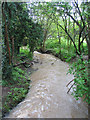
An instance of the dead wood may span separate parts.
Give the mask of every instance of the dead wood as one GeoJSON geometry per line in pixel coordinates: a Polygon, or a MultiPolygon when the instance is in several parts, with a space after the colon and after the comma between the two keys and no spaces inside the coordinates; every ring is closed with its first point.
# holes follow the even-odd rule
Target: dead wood
{"type": "Polygon", "coordinates": [[[67,92],[68,94],[69,92],[75,83],[75,81],[71,86],[67,92]]]}
{"type": "Polygon", "coordinates": [[[16,66],[24,65],[25,67],[29,67],[33,65],[32,62],[28,63],[25,61],[24,62],[15,64],[15,65],[12,66],[14,67],[18,67],[16,66]],[[26,66],[27,65],[29,66],[26,66]]]}
{"type": "Polygon", "coordinates": [[[67,87],[70,83],[74,81],[74,79],[70,81],[66,86],[67,87]]]}

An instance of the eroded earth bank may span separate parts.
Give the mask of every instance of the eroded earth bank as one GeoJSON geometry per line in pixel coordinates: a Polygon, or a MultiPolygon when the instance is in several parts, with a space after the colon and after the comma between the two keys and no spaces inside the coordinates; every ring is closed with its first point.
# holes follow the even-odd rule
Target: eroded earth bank
{"type": "Polygon", "coordinates": [[[73,79],[73,75],[68,74],[67,76],[66,74],[68,70],[69,66],[67,63],[66,63],[57,58],[52,55],[47,54],[43,54],[36,52],[34,52],[34,60],[39,61],[35,63],[34,64],[32,67],[35,71],[32,73],[30,77],[32,81],[32,84],[30,89],[25,99],[14,108],[6,118],[87,118],[88,116],[88,109],[87,104],[83,102],[80,100],[76,101],[70,94],[72,93],[70,91],[68,95],[67,92],[68,88],[66,86],[69,81],[73,79]]]}

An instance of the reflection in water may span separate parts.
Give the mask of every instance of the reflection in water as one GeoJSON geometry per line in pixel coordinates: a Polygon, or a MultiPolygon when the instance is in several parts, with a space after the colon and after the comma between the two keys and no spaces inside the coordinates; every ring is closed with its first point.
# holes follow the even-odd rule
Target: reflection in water
{"type": "Polygon", "coordinates": [[[63,62],[57,58],[52,55],[37,53],[39,52],[34,52],[34,60],[37,60],[38,58],[39,63],[35,63],[33,66],[33,69],[38,69],[38,70],[33,72],[30,77],[31,77],[32,82],[32,86],[24,101],[23,101],[17,105],[18,106],[14,108],[7,117],[14,118],[85,118],[89,115],[88,114],[87,104],[83,102],[82,101],[81,99],[77,101],[69,94],[67,94],[67,90],[66,85],[69,81],[73,79],[73,75],[66,75],[68,68],[69,67],[67,63],[63,62]]]}

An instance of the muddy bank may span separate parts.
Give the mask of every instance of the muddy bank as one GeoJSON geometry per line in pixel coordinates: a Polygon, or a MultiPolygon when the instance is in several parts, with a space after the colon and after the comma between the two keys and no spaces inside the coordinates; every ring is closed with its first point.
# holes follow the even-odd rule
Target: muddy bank
{"type": "Polygon", "coordinates": [[[68,87],[67,89],[66,85],[69,81],[73,79],[73,75],[66,75],[67,71],[68,71],[69,65],[66,63],[57,58],[52,55],[47,54],[43,54],[36,52],[34,52],[34,60],[39,61],[39,62],[33,64],[32,69],[36,70],[31,74],[32,86],[27,95],[25,99],[14,108],[6,118],[87,118],[88,116],[88,108],[86,103],[82,102],[82,100],[81,99],[77,101],[70,95],[71,91],[68,95],[67,93],[68,87]]]}

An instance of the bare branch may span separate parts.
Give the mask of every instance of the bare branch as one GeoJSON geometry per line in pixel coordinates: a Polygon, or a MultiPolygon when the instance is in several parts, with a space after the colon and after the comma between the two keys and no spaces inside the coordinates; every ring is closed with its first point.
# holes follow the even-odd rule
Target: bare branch
{"type": "Polygon", "coordinates": [[[79,23],[79,22],[75,20],[73,16],[70,16],[72,15],[67,12],[66,13],[67,15],[71,17],[74,22],[81,28],[82,27],[79,23]]]}
{"type": "Polygon", "coordinates": [[[68,94],[69,92],[75,83],[75,81],[71,86],[67,92],[68,94]]]}
{"type": "Polygon", "coordinates": [[[85,24],[85,23],[81,14],[80,8],[79,7],[76,1],[74,0],[77,8],[80,16],[83,23],[84,26],[85,24]]]}
{"type": "Polygon", "coordinates": [[[70,81],[66,86],[67,87],[70,83],[74,81],[74,79],[70,81]]]}

